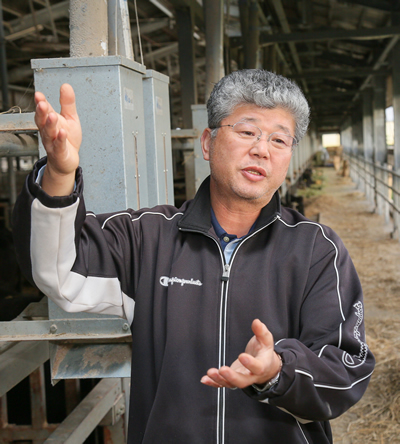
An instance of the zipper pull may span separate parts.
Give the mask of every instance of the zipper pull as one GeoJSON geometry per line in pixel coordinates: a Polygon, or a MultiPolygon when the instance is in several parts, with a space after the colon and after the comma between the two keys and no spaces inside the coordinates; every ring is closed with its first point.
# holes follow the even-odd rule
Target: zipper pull
{"type": "Polygon", "coordinates": [[[230,270],[230,266],[229,264],[225,264],[224,267],[223,276],[222,274],[221,280],[224,281],[228,281],[229,279],[230,270]]]}

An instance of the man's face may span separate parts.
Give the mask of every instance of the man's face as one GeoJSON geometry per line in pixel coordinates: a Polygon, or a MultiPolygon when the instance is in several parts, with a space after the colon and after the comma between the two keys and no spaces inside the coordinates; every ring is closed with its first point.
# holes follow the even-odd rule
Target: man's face
{"type": "Polygon", "coordinates": [[[291,113],[282,108],[270,109],[265,109],[252,105],[244,105],[236,108],[232,114],[221,122],[221,125],[233,125],[238,122],[247,122],[260,128],[263,134],[260,140],[253,144],[240,140],[231,127],[227,126],[219,129],[215,140],[211,139],[210,128],[204,131],[201,139],[204,159],[210,161],[211,179],[211,195],[226,205],[246,202],[261,208],[267,204],[285,179],[290,162],[292,153],[290,149],[282,150],[274,148],[267,140],[269,134],[276,132],[289,135],[294,137],[295,123],[291,113]]]}

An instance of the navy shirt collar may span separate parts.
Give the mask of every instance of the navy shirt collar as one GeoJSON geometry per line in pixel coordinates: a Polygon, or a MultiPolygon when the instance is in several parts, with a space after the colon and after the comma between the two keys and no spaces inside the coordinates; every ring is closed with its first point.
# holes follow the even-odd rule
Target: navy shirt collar
{"type": "MultiPolygon", "coordinates": [[[[226,231],[222,228],[217,219],[214,212],[213,208],[211,206],[211,222],[216,234],[218,237],[223,250],[225,249],[226,245],[230,242],[235,239],[237,239],[236,235],[226,233],[226,231]]],[[[257,219],[254,223],[250,229],[248,233],[249,234],[253,231],[256,225],[257,219]]]]}

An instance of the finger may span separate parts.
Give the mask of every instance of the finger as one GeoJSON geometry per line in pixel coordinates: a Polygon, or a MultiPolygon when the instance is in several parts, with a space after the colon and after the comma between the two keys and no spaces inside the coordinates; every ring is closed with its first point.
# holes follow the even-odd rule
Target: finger
{"type": "Polygon", "coordinates": [[[67,137],[67,133],[64,129],[60,129],[57,134],[56,138],[51,142],[51,149],[47,150],[48,160],[47,164],[53,169],[56,169],[58,172],[58,165],[64,160],[68,157],[67,137]]]}
{"type": "Polygon", "coordinates": [[[60,91],[60,95],[61,115],[67,118],[71,118],[75,120],[78,118],[76,106],[75,94],[73,89],[71,85],[66,83],[61,86],[60,91]]]}
{"type": "Polygon", "coordinates": [[[45,100],[41,100],[37,102],[37,104],[35,114],[35,122],[39,129],[40,131],[45,125],[48,117],[49,111],[49,105],[47,101],[45,100]]]}
{"type": "Polygon", "coordinates": [[[221,385],[218,384],[213,380],[209,377],[207,376],[203,376],[200,382],[204,384],[205,385],[216,388],[221,388],[221,385]]]}
{"type": "Polygon", "coordinates": [[[57,138],[59,131],[57,127],[58,117],[56,113],[50,113],[47,117],[46,121],[44,125],[40,131],[41,138],[46,151],[53,149],[54,142],[57,138]]]}
{"type": "Polygon", "coordinates": [[[220,371],[221,369],[217,370],[219,369],[212,368],[207,371],[207,377],[217,386],[229,388],[234,388],[235,386],[228,381],[221,375],[220,371]]]}
{"type": "Polygon", "coordinates": [[[67,133],[64,129],[60,129],[55,140],[55,145],[56,149],[62,149],[66,148],[67,134],[67,133]]]}
{"type": "Polygon", "coordinates": [[[236,387],[240,388],[244,388],[256,382],[257,381],[257,377],[253,375],[249,372],[248,374],[240,373],[233,370],[229,367],[226,366],[221,368],[219,371],[220,374],[226,382],[225,384],[229,385],[229,388],[233,388],[236,387]]]}
{"type": "Polygon", "coordinates": [[[40,102],[46,103],[48,107],[48,111],[51,112],[55,112],[51,105],[50,104],[47,100],[45,95],[42,93],[38,91],[37,93],[36,91],[34,96],[35,102],[37,106],[40,102]]]}
{"type": "Polygon", "coordinates": [[[274,342],[273,337],[271,333],[268,329],[267,326],[258,319],[255,319],[252,324],[252,330],[256,337],[259,342],[264,345],[268,347],[274,347],[274,342]]]}
{"type": "Polygon", "coordinates": [[[254,375],[262,375],[265,371],[265,364],[259,359],[258,359],[247,353],[242,353],[238,358],[240,362],[248,371],[254,375]]]}
{"type": "Polygon", "coordinates": [[[34,97],[36,105],[41,101],[46,101],[46,98],[44,94],[38,91],[36,93],[35,91],[34,97]]]}

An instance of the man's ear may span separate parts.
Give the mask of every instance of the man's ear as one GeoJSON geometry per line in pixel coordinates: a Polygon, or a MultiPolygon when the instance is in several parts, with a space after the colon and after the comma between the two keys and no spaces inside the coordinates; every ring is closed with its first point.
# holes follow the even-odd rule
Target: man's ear
{"type": "Polygon", "coordinates": [[[211,130],[210,128],[206,128],[203,132],[201,138],[201,144],[203,155],[204,160],[209,161],[210,157],[210,151],[212,142],[211,139],[211,130]]]}

